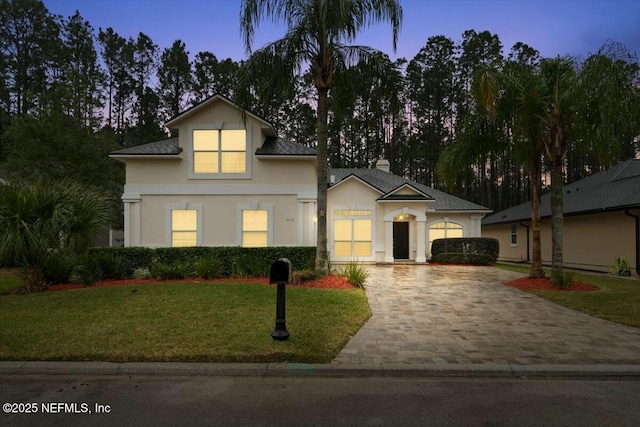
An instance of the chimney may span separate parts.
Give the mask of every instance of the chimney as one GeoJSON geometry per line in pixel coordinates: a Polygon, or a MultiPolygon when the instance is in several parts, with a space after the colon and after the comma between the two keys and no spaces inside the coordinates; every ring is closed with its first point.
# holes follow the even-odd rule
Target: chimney
{"type": "Polygon", "coordinates": [[[390,164],[388,160],[384,159],[379,159],[376,164],[376,168],[385,172],[389,173],[390,171],[390,164]]]}

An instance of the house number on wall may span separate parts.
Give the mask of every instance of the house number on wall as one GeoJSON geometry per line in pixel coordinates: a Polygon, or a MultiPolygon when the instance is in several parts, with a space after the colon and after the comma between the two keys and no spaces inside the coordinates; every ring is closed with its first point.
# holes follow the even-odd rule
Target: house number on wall
{"type": "Polygon", "coordinates": [[[286,222],[295,222],[295,218],[286,218],[286,222]]]}

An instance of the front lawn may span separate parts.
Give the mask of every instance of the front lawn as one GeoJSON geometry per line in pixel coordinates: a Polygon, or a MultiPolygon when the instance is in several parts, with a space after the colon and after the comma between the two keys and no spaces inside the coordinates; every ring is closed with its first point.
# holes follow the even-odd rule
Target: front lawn
{"type": "Polygon", "coordinates": [[[0,268],[0,295],[8,294],[11,293],[21,285],[22,281],[19,274],[19,270],[16,268],[0,268]]]}
{"type": "Polygon", "coordinates": [[[371,315],[363,290],[340,290],[288,287],[286,291],[287,328],[291,334],[289,341],[279,342],[271,338],[275,320],[276,287],[257,283],[199,283],[184,282],[98,287],[23,295],[0,295],[0,360],[99,360],[119,362],[144,361],[253,362],[297,362],[322,363],[331,361],[351,337],[371,315]]]}
{"type": "MultiPolygon", "coordinates": [[[[581,273],[574,273],[574,281],[594,285],[599,290],[586,292],[579,292],[560,290],[528,290],[532,293],[567,307],[604,319],[640,328],[640,278],[623,278],[593,274],[581,273]]],[[[525,267],[497,263],[497,267],[503,268],[528,274],[529,269],[525,267]]],[[[547,276],[550,276],[550,272],[546,271],[547,276]]]]}

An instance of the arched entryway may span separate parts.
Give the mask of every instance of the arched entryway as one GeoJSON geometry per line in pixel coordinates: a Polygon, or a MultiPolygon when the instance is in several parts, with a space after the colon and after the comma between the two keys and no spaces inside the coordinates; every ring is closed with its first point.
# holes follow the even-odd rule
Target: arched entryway
{"type": "Polygon", "coordinates": [[[385,226],[385,262],[393,262],[396,260],[414,260],[417,262],[426,262],[425,241],[425,227],[426,217],[424,213],[407,207],[404,207],[387,213],[384,218],[385,226]]]}

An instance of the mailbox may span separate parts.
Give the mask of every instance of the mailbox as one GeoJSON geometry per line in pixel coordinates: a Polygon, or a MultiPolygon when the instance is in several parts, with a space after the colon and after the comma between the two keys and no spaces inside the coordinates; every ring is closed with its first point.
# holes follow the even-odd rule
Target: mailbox
{"type": "Polygon", "coordinates": [[[270,268],[269,280],[270,284],[277,284],[276,318],[275,328],[271,335],[274,340],[287,340],[290,335],[286,328],[285,289],[285,285],[290,282],[292,274],[291,262],[287,259],[283,258],[273,262],[270,268]]]}
{"type": "Polygon", "coordinates": [[[269,280],[270,284],[289,283],[291,279],[291,264],[289,260],[285,258],[276,261],[271,264],[270,271],[269,280]]]}

